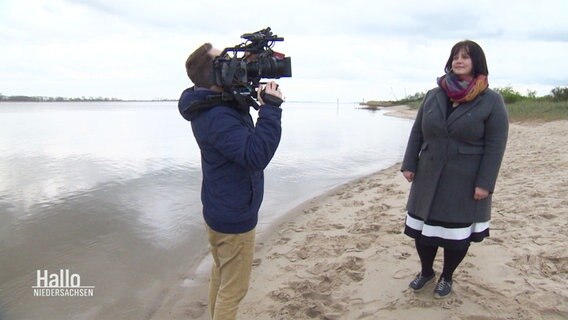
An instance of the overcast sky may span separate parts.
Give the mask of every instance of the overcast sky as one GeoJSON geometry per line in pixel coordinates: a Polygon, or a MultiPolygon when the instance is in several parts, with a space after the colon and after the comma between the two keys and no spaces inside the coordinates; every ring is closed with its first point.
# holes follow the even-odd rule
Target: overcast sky
{"type": "Polygon", "coordinates": [[[490,87],[511,86],[525,95],[528,88],[543,96],[556,86],[568,86],[568,0],[495,1],[491,0],[465,1],[403,1],[356,1],[316,1],[302,0],[266,1],[166,0],[154,1],[132,0],[0,0],[0,93],[6,95],[56,96],[71,97],[113,97],[123,99],[144,99],[177,98],[182,90],[191,84],[185,73],[184,64],[187,54],[206,41],[221,49],[242,42],[240,35],[270,26],[275,34],[286,38],[273,49],[292,57],[293,78],[279,79],[286,97],[289,101],[357,101],[375,99],[396,99],[434,87],[436,78],[441,75],[452,45],[462,39],[470,39],[480,43],[488,59],[490,87]]]}

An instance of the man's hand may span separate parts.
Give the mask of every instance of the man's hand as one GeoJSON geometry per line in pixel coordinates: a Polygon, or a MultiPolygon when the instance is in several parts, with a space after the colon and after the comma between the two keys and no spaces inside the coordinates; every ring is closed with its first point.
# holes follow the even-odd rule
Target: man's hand
{"type": "Polygon", "coordinates": [[[279,85],[273,81],[269,81],[264,87],[260,86],[258,90],[257,99],[261,105],[268,103],[269,104],[279,107],[283,101],[282,97],[283,97],[282,93],[279,88],[279,85]]]}

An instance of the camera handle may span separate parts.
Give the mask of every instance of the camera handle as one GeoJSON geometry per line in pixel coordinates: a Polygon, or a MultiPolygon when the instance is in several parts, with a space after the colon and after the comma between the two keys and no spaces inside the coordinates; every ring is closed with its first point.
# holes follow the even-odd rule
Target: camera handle
{"type": "Polygon", "coordinates": [[[266,90],[264,89],[260,92],[260,96],[265,104],[268,104],[279,108],[284,101],[280,98],[270,94],[268,94],[264,91],[266,90]]]}
{"type": "Polygon", "coordinates": [[[255,110],[259,110],[259,106],[257,102],[249,95],[244,96],[240,94],[237,90],[232,90],[232,95],[241,107],[247,107],[252,106],[255,110]]]}

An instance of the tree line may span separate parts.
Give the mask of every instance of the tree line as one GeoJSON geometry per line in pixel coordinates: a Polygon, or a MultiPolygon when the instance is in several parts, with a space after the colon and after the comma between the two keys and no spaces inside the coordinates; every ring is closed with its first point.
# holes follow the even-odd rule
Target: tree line
{"type": "MultiPolygon", "coordinates": [[[[505,103],[513,103],[526,100],[547,101],[553,102],[568,101],[568,87],[556,87],[551,90],[550,94],[540,97],[536,97],[536,91],[528,90],[526,95],[514,90],[512,87],[508,86],[509,87],[502,87],[494,88],[494,90],[500,93],[504,99],[505,103]]],[[[415,102],[420,101],[424,98],[425,94],[424,92],[417,92],[416,94],[410,95],[403,99],[396,101],[396,103],[405,104],[411,102],[415,102]]]]}

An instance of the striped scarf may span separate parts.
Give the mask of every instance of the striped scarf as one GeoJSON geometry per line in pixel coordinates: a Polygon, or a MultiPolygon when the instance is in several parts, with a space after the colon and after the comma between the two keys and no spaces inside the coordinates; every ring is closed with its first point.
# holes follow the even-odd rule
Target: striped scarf
{"type": "Polygon", "coordinates": [[[473,100],[486,89],[488,88],[488,83],[487,76],[480,74],[471,81],[460,81],[458,77],[452,72],[449,73],[437,79],[438,84],[446,93],[453,103],[453,107],[457,107],[460,103],[468,102],[473,100]]]}

